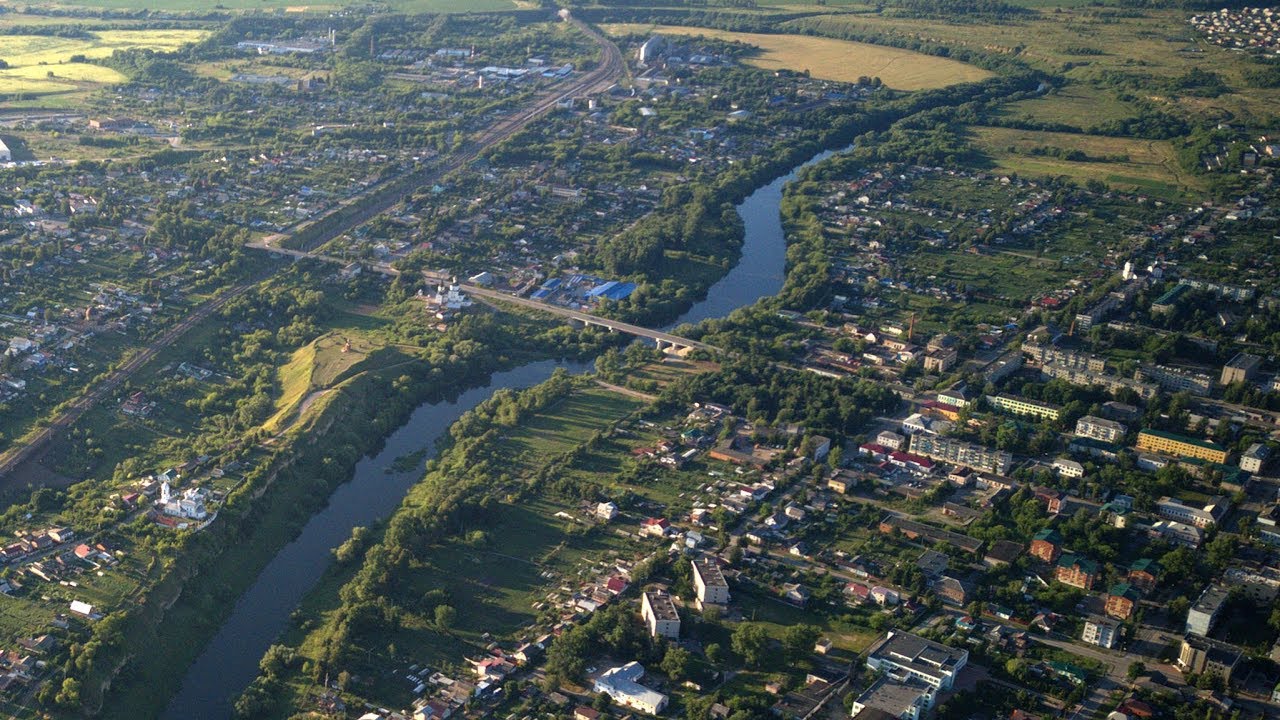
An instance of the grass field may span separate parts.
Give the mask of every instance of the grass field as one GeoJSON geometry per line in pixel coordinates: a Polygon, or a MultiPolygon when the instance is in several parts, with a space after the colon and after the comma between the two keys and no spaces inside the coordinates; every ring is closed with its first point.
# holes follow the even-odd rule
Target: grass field
{"type": "Polygon", "coordinates": [[[1137,111],[1132,104],[1120,100],[1107,91],[1086,84],[1074,83],[1034,99],[1015,102],[1001,108],[1000,115],[1013,119],[1066,124],[1085,129],[1110,121],[1121,120],[1135,116],[1137,111]]]}
{"type": "Polygon", "coordinates": [[[74,55],[83,55],[89,58],[108,57],[117,49],[146,48],[161,51],[171,51],[201,39],[208,33],[203,30],[172,29],[140,30],[117,29],[93,32],[93,39],[64,38],[35,35],[0,35],[0,56],[10,67],[0,71],[0,93],[52,94],[74,91],[88,85],[106,84],[124,82],[124,76],[111,69],[89,64],[67,62],[74,55]]]}
{"type": "Polygon", "coordinates": [[[813,77],[844,82],[854,82],[861,76],[879,77],[889,87],[902,90],[932,89],[958,83],[977,81],[990,77],[990,73],[977,67],[956,61],[895,48],[811,36],[746,33],[678,26],[657,26],[637,24],[615,24],[603,26],[607,32],[614,35],[657,33],[673,35],[702,36],[745,43],[759,48],[760,52],[747,60],[750,65],[770,70],[785,69],[810,72],[813,77]]]}
{"type": "MultiPolygon", "coordinates": [[[[1144,91],[1151,100],[1178,105],[1182,111],[1241,120],[1269,115],[1280,97],[1280,90],[1247,88],[1241,76],[1250,63],[1246,56],[1203,42],[1186,23],[1187,12],[1172,10],[1117,11],[1071,2],[1054,2],[1052,9],[1037,0],[1025,0],[1017,4],[1038,8],[1038,12],[1005,24],[983,22],[959,23],[867,13],[836,14],[790,21],[779,26],[779,31],[813,29],[828,33],[854,32],[883,34],[904,39],[934,42],[951,47],[1014,55],[1031,65],[1062,72],[1074,83],[1089,84],[1111,73],[1158,78],[1178,77],[1195,67],[1219,73],[1235,91],[1217,98],[1182,97],[1175,99],[1161,96],[1157,90],[1144,91]],[[1081,47],[1102,52],[1096,55],[1079,54],[1081,47]]],[[[1115,112],[1115,95],[1108,88],[1098,88],[1102,92],[1089,95],[1083,105],[1056,105],[1076,119],[1115,112]]],[[[1051,105],[1045,104],[1043,120],[1068,122],[1067,117],[1057,118],[1050,113],[1051,105]]]]}
{"type": "Polygon", "coordinates": [[[592,387],[577,392],[524,420],[502,438],[501,455],[508,460],[512,474],[530,472],[554,456],[561,454],[583,443],[594,433],[606,429],[608,425],[639,408],[643,404],[639,400],[599,388],[592,387]]]}
{"type": "MultiPolygon", "coordinates": [[[[135,0],[38,0],[30,5],[36,7],[50,7],[128,10],[146,9],[179,12],[201,12],[213,9],[238,11],[265,10],[275,10],[287,12],[324,12],[362,4],[355,1],[334,1],[306,2],[302,0],[215,0],[211,3],[198,0],[157,0],[153,2],[143,2],[135,0]]],[[[410,12],[475,12],[512,10],[537,4],[516,0],[390,0],[384,4],[397,11],[410,12]]]]}
{"type": "Polygon", "coordinates": [[[972,140],[994,163],[999,170],[1028,175],[1064,175],[1083,181],[1096,179],[1118,188],[1156,194],[1165,197],[1176,197],[1189,191],[1202,190],[1202,180],[1181,170],[1169,142],[1063,133],[1053,133],[989,127],[978,127],[971,130],[972,140]],[[1127,156],[1128,160],[1115,162],[1069,161],[1053,157],[1032,155],[1030,150],[1041,147],[1082,151],[1091,158],[1127,156]]]}
{"type": "Polygon", "coordinates": [[[325,335],[294,352],[289,362],[277,370],[277,376],[282,388],[281,396],[277,399],[274,413],[263,425],[270,432],[279,432],[304,410],[308,399],[313,393],[330,388],[349,377],[358,366],[363,370],[385,367],[408,358],[393,349],[385,348],[361,333],[352,331],[336,331],[325,335]]]}

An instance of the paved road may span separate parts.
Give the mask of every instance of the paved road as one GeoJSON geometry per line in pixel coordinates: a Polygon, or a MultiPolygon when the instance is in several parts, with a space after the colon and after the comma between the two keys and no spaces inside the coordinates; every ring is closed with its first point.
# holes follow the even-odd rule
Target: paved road
{"type": "Polygon", "coordinates": [[[586,324],[594,325],[636,336],[652,339],[661,344],[673,345],[679,347],[715,351],[719,351],[714,346],[695,340],[659,331],[574,310],[551,304],[520,297],[470,284],[463,284],[461,289],[478,297],[511,303],[526,308],[557,315],[586,324]]]}
{"type": "Polygon", "coordinates": [[[16,467],[38,455],[58,432],[70,426],[114,391],[139,369],[156,357],[158,353],[171,345],[193,327],[206,319],[233,299],[245,293],[253,284],[245,283],[234,287],[200,305],[187,316],[141,350],[133,355],[94,386],[89,392],[77,399],[50,421],[48,425],[22,444],[14,446],[0,456],[0,477],[7,475],[16,467]]]}
{"type": "MultiPolygon", "coordinates": [[[[112,371],[89,391],[61,411],[39,432],[0,455],[0,479],[8,475],[18,466],[40,455],[56,435],[73,424],[160,353],[231,300],[247,292],[254,284],[246,283],[232,288],[199,306],[186,317],[112,371]]],[[[435,171],[441,175],[461,168],[475,160],[483,151],[507,139],[567,98],[603,91],[625,74],[625,63],[616,45],[591,27],[571,17],[570,22],[601,45],[601,61],[599,66],[559,93],[541,99],[531,108],[524,108],[486,129],[460,153],[452,157],[435,171]]],[[[327,230],[320,245],[377,215],[402,200],[403,194],[385,198],[370,192],[368,205],[327,230]]]]}

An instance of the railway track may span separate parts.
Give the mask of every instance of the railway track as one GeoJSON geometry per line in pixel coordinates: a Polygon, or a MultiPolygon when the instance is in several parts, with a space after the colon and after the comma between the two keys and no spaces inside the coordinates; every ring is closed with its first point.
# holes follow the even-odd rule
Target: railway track
{"type": "MultiPolygon", "coordinates": [[[[601,46],[601,61],[599,66],[568,87],[539,100],[532,108],[525,108],[489,127],[460,151],[438,166],[423,173],[422,183],[410,185],[401,192],[391,192],[381,195],[372,190],[364,203],[358,200],[338,211],[351,214],[325,229],[313,246],[318,247],[375,217],[400,202],[414,189],[434,177],[442,177],[465,167],[487,149],[506,140],[566,99],[605,90],[625,73],[625,63],[616,45],[590,26],[573,18],[567,19],[601,46]]],[[[21,465],[39,457],[59,432],[68,428],[113,392],[160,353],[229,302],[247,292],[256,283],[244,283],[228,290],[198,306],[187,316],[109,373],[91,389],[60,412],[42,429],[0,455],[0,479],[5,478],[21,465]]]]}

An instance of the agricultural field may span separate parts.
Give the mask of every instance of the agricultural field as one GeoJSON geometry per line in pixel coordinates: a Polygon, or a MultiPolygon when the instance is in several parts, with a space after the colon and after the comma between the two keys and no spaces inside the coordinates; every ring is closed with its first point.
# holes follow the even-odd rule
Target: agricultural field
{"type": "Polygon", "coordinates": [[[91,64],[69,62],[72,56],[81,55],[91,59],[110,56],[116,50],[136,48],[172,51],[207,36],[207,31],[190,29],[157,29],[147,30],[114,29],[92,32],[92,39],[55,37],[40,35],[0,35],[0,57],[10,66],[0,71],[0,93],[17,94],[46,94],[67,93],[97,85],[123,82],[126,78],[115,70],[91,64]]]}
{"type": "Polygon", "coordinates": [[[959,83],[977,81],[990,77],[990,73],[977,67],[956,61],[895,48],[811,36],[746,33],[680,26],[658,26],[638,24],[614,24],[603,26],[609,34],[618,35],[658,33],[672,35],[701,36],[747,44],[759,48],[759,53],[747,59],[748,64],[764,69],[777,70],[809,71],[814,78],[845,82],[855,82],[861,77],[880,77],[886,86],[901,90],[931,89],[959,83]]]}
{"type": "MultiPolygon", "coordinates": [[[[837,35],[847,32],[877,34],[1016,56],[1032,66],[1063,72],[1073,83],[1096,84],[1101,92],[1084,98],[1092,101],[1070,112],[1078,118],[1092,118],[1095,109],[1102,119],[1114,112],[1118,91],[1106,85],[1119,75],[1142,81],[1134,94],[1161,104],[1173,104],[1186,113],[1211,113],[1219,117],[1249,118],[1269,115],[1280,95],[1280,90],[1247,87],[1242,75],[1251,64],[1246,56],[1206,43],[1187,25],[1188,12],[1156,10],[1117,12],[1110,8],[1054,4],[1053,10],[1043,9],[1006,23],[981,22],[951,23],[942,20],[896,17],[889,14],[836,14],[790,21],[781,25],[780,30],[814,29],[837,35]],[[1232,91],[1216,97],[1198,97],[1186,92],[1175,99],[1159,87],[1160,82],[1181,76],[1193,69],[1210,70],[1221,75],[1232,91]]],[[[1030,8],[1036,2],[1023,2],[1030,8]]]]}
{"type": "MultiPolygon", "coordinates": [[[[216,0],[212,4],[195,0],[159,0],[155,2],[141,3],[137,0],[42,0],[30,4],[37,7],[48,7],[123,10],[143,8],[174,12],[206,12],[212,9],[235,11],[277,11],[294,13],[325,12],[363,4],[349,0],[325,0],[310,3],[297,0],[216,0]]],[[[390,0],[384,4],[395,10],[405,12],[472,12],[514,10],[523,7],[536,7],[536,3],[519,0],[390,0]]]]}
{"type": "Polygon", "coordinates": [[[971,139],[991,160],[997,170],[1028,175],[1067,176],[1080,181],[1098,180],[1116,188],[1154,194],[1162,197],[1173,198],[1203,190],[1203,180],[1186,173],[1179,165],[1169,141],[1162,141],[1034,131],[989,127],[971,128],[971,139]],[[1082,161],[1074,161],[1048,155],[1032,154],[1033,150],[1044,148],[1083,152],[1090,159],[1082,161]]]}

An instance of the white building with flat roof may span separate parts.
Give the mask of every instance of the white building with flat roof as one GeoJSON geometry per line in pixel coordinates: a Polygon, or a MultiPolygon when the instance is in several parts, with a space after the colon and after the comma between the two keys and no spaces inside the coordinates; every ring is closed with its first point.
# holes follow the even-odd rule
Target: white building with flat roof
{"type": "Polygon", "coordinates": [[[700,558],[692,563],[694,586],[698,608],[702,609],[705,605],[726,605],[729,601],[730,597],[727,583],[719,566],[713,561],[700,558]]]}
{"type": "Polygon", "coordinates": [[[644,667],[637,662],[633,661],[621,666],[610,669],[601,674],[594,684],[595,692],[608,694],[619,705],[652,715],[657,715],[668,705],[668,697],[639,683],[645,672],[644,667]]]}
{"type": "Polygon", "coordinates": [[[958,674],[967,663],[969,655],[967,650],[954,648],[904,632],[893,630],[871,648],[866,663],[869,668],[883,672],[893,679],[904,682],[911,678],[921,681],[935,690],[946,690],[952,687],[958,674]]]}
{"type": "Polygon", "coordinates": [[[1110,649],[1114,647],[1118,639],[1119,622],[1098,616],[1091,616],[1085,621],[1081,639],[1087,643],[1110,649]]]}
{"type": "Polygon", "coordinates": [[[642,594],[642,617],[645,621],[652,637],[665,637],[671,639],[678,639],[680,634],[680,619],[676,608],[671,598],[667,593],[658,591],[647,591],[642,594]]]}
{"type": "Polygon", "coordinates": [[[888,677],[881,677],[856,698],[851,708],[851,717],[857,717],[866,707],[882,711],[893,717],[902,720],[918,720],[934,705],[935,689],[918,680],[910,679],[905,682],[901,682],[888,677]]]}

